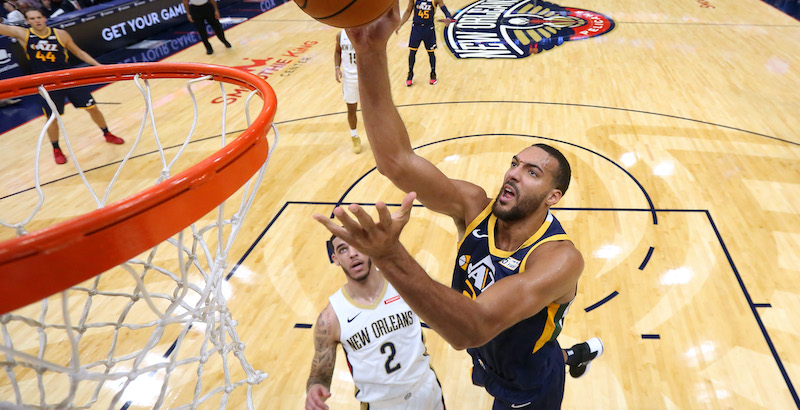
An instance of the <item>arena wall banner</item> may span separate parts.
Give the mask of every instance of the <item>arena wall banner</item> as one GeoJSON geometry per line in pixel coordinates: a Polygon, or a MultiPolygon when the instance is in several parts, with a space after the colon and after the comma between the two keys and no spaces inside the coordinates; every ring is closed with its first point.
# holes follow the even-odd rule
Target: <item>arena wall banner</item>
{"type": "Polygon", "coordinates": [[[97,11],[68,20],[55,22],[52,26],[66,30],[73,38],[77,45],[93,56],[98,56],[113,50],[134,44],[173,26],[186,22],[186,12],[180,0],[140,0],[132,2],[127,2],[109,7],[104,7],[97,11]]]}

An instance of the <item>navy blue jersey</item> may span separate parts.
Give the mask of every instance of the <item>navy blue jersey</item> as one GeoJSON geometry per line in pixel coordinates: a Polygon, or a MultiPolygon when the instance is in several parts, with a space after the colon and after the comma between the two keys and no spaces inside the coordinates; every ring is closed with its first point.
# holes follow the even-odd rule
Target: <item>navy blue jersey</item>
{"type": "Polygon", "coordinates": [[[48,28],[49,32],[46,36],[40,36],[36,34],[30,28],[26,46],[27,57],[30,62],[31,70],[35,73],[39,73],[70,68],[67,51],[57,34],[55,29],[48,28]]]}
{"type": "Polygon", "coordinates": [[[433,25],[434,21],[434,15],[436,7],[433,0],[415,0],[415,3],[413,11],[413,25],[433,25]]]}
{"type": "MultiPolygon", "coordinates": [[[[564,304],[552,303],[536,314],[508,328],[482,347],[466,349],[473,359],[473,382],[486,388],[491,395],[512,403],[535,402],[540,396],[552,390],[550,385],[564,378],[564,360],[556,338],[561,330],[570,303],[564,304]]],[[[457,261],[453,275],[452,288],[473,299],[496,282],[524,270],[531,252],[542,243],[569,239],[557,219],[549,211],[542,227],[515,251],[505,251],[495,248],[494,235],[497,218],[491,213],[493,200],[468,226],[459,246],[457,261]]]]}

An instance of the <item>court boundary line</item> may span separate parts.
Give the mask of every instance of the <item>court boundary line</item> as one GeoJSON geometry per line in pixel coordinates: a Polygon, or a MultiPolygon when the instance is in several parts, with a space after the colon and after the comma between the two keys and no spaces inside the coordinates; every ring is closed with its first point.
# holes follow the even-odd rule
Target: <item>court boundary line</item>
{"type": "MultiPolygon", "coordinates": [[[[800,410],[800,398],[777,351],[757,309],[766,307],[764,303],[755,304],[750,294],[717,227],[709,210],[705,209],[659,209],[637,208],[586,208],[570,207],[558,208],[550,208],[557,211],[599,211],[624,212],[666,212],[689,213],[703,213],[716,237],[719,245],[729,265],[750,309],[766,343],[793,399],[796,405],[800,410]]],[[[282,214],[290,205],[339,206],[350,203],[323,201],[285,201],[283,205],[235,264],[225,279],[229,280],[235,273],[238,268],[252,252],[282,214]]],[[[363,206],[375,206],[375,203],[367,202],[351,202],[363,206]]],[[[398,207],[402,204],[394,203],[386,203],[390,207],[398,207]]],[[[414,207],[425,207],[420,204],[415,204],[414,207]]]]}

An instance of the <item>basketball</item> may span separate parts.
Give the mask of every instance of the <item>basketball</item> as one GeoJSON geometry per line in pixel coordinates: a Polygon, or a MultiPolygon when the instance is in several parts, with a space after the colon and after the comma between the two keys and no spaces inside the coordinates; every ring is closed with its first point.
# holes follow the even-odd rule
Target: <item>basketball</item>
{"type": "Polygon", "coordinates": [[[346,28],[355,27],[367,24],[375,20],[385,13],[394,3],[394,0],[294,0],[297,5],[308,15],[321,22],[328,25],[341,28],[346,28]]]}

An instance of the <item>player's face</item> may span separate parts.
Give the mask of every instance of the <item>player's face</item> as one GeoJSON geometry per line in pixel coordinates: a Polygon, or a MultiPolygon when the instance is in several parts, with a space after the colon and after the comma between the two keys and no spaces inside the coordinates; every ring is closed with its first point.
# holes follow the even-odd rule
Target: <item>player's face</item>
{"type": "Polygon", "coordinates": [[[341,267],[346,275],[351,279],[359,282],[367,279],[371,270],[372,264],[370,258],[337,237],[332,240],[334,251],[332,258],[337,265],[341,267]]]}
{"type": "Polygon", "coordinates": [[[46,22],[47,20],[42,13],[37,10],[33,10],[35,11],[30,11],[25,14],[27,23],[35,29],[41,29],[46,27],[46,22]]]}
{"type": "Polygon", "coordinates": [[[494,215],[499,219],[505,221],[512,221],[521,219],[533,213],[542,206],[546,200],[551,207],[560,198],[561,192],[553,187],[553,176],[558,168],[558,161],[545,151],[537,147],[529,147],[513,157],[509,170],[505,174],[504,183],[500,190],[492,209],[494,215]]]}

